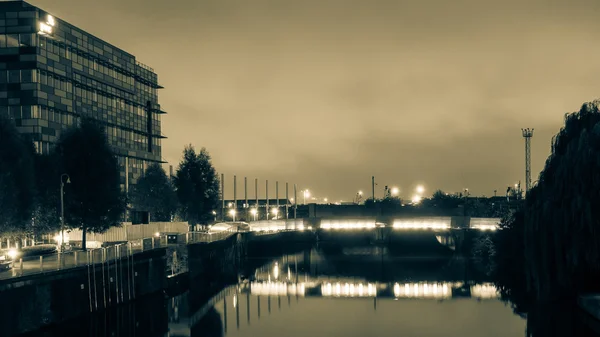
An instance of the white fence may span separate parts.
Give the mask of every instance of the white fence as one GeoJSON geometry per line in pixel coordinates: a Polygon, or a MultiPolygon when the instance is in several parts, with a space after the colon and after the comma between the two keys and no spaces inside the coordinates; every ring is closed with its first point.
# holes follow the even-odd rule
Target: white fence
{"type": "MultiPolygon", "coordinates": [[[[185,233],[189,231],[189,226],[187,222],[154,222],[149,224],[132,225],[131,223],[123,223],[123,227],[114,227],[108,230],[107,232],[99,234],[86,232],[86,241],[107,242],[122,242],[136,240],[155,236],[155,233],[185,233]]],[[[68,233],[69,241],[82,241],[82,234],[81,230],[73,230],[68,233]]]]}

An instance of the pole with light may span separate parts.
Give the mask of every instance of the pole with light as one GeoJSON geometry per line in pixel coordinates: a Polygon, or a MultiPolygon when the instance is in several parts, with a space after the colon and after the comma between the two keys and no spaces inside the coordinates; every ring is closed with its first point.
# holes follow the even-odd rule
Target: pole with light
{"type": "Polygon", "coordinates": [[[306,205],[306,198],[309,197],[310,197],[310,193],[309,190],[305,190],[301,191],[303,192],[303,197],[304,205],[306,205]]]}
{"type": "Polygon", "coordinates": [[[235,222],[236,212],[236,210],[234,209],[230,209],[229,213],[232,217],[233,222],[235,222]]]}
{"type": "Polygon", "coordinates": [[[250,211],[253,216],[255,222],[257,219],[257,214],[258,212],[256,208],[252,208],[250,211]]]}
{"type": "Polygon", "coordinates": [[[61,211],[61,244],[60,251],[63,252],[64,250],[64,183],[71,184],[70,177],[68,174],[65,173],[60,176],[60,189],[61,211]],[[66,182],[64,179],[66,176],[66,182]]]}

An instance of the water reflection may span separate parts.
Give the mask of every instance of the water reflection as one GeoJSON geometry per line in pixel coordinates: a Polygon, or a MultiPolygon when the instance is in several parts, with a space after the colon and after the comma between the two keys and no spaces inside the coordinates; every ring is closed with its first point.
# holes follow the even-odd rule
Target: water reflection
{"type": "MultiPolygon", "coordinates": [[[[39,332],[30,336],[155,336],[168,337],[191,336],[290,336],[388,336],[407,335],[430,336],[598,336],[592,331],[595,321],[591,321],[572,304],[558,303],[531,305],[511,305],[508,299],[518,302],[515,294],[520,294],[519,289],[497,289],[492,278],[476,266],[477,262],[455,254],[443,256],[407,257],[383,247],[314,247],[274,258],[251,259],[238,269],[238,282],[206,281],[191,284],[191,291],[175,297],[135,305],[135,313],[122,309],[108,313],[109,319],[94,318],[56,327],[43,333],[39,332]],[[97,333],[94,327],[103,326],[97,333]]],[[[215,280],[230,280],[230,277],[215,276],[215,280]]]]}

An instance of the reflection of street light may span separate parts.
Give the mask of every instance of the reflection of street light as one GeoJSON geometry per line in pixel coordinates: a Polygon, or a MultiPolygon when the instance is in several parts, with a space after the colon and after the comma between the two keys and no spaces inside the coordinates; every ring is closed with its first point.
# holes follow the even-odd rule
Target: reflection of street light
{"type": "Polygon", "coordinates": [[[393,196],[398,196],[399,192],[399,188],[397,187],[393,187],[391,190],[392,197],[393,196]]]}
{"type": "Polygon", "coordinates": [[[65,182],[64,177],[66,177],[66,183],[69,184],[71,183],[70,178],[68,174],[63,174],[60,176],[61,186],[60,193],[61,193],[60,197],[61,203],[61,252],[65,251],[64,250],[64,198],[64,186],[65,182]]]}
{"type": "Polygon", "coordinates": [[[256,208],[252,208],[251,211],[250,211],[254,218],[254,221],[256,221],[257,215],[258,212],[256,208]]]}
{"type": "Polygon", "coordinates": [[[235,209],[231,209],[229,212],[229,213],[232,217],[234,223],[235,221],[236,211],[235,209]]]}
{"type": "Polygon", "coordinates": [[[422,185],[418,185],[420,186],[417,186],[416,190],[418,194],[423,194],[425,190],[425,189],[422,185]]]}
{"type": "Polygon", "coordinates": [[[277,280],[279,275],[279,266],[277,262],[276,262],[273,269],[273,273],[275,280],[277,280]]]}

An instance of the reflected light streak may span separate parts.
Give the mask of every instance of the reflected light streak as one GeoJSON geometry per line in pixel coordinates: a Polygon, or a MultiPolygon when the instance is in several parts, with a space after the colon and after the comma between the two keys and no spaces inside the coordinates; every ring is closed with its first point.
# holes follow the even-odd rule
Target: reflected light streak
{"type": "Polygon", "coordinates": [[[281,282],[251,282],[250,286],[251,290],[250,293],[253,295],[269,295],[273,296],[282,295],[294,295],[305,296],[305,283],[299,283],[297,284],[281,282]]]}
{"type": "Polygon", "coordinates": [[[490,299],[497,298],[500,296],[498,291],[496,287],[491,283],[483,283],[485,284],[480,284],[471,286],[471,296],[475,298],[482,299],[490,299]]]}
{"type": "Polygon", "coordinates": [[[399,283],[395,283],[393,289],[395,298],[417,298],[421,299],[426,298],[442,299],[447,298],[451,298],[452,294],[451,290],[452,284],[448,283],[405,283],[402,287],[399,283]]]}
{"type": "Polygon", "coordinates": [[[279,276],[279,266],[277,262],[276,262],[273,268],[273,271],[274,279],[277,280],[279,276]]]}
{"type": "Polygon", "coordinates": [[[332,284],[328,282],[321,285],[321,295],[324,297],[375,297],[377,294],[377,288],[373,284],[369,283],[366,286],[367,290],[365,293],[365,284],[361,283],[356,284],[354,283],[343,283],[337,282],[332,284]]]}

